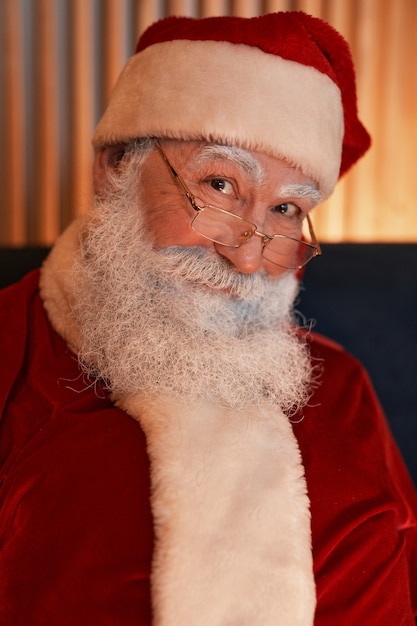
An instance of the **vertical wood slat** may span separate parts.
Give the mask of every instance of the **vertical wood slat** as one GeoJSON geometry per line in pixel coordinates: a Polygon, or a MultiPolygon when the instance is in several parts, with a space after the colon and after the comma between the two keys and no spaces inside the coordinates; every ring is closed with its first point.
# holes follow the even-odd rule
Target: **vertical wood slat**
{"type": "MultiPolygon", "coordinates": [[[[403,85],[402,93],[398,100],[397,119],[401,119],[403,130],[402,136],[395,138],[396,145],[404,146],[405,157],[407,164],[402,182],[403,186],[401,194],[401,200],[403,207],[407,207],[407,223],[401,225],[401,233],[397,234],[400,240],[403,232],[409,232],[408,238],[413,241],[417,241],[417,213],[416,209],[417,187],[416,165],[417,157],[417,75],[415,64],[417,57],[417,2],[413,2],[405,11],[402,6],[402,25],[403,31],[401,35],[403,43],[403,53],[401,57],[400,65],[397,70],[403,85]],[[411,229],[408,225],[412,225],[411,229]]],[[[391,189],[392,194],[395,187],[396,180],[391,189]]]]}
{"type": "Polygon", "coordinates": [[[13,0],[3,0],[0,14],[3,44],[2,57],[3,61],[4,89],[3,98],[4,114],[4,133],[3,160],[2,167],[4,178],[3,198],[7,215],[4,216],[1,238],[2,242],[12,245],[24,245],[26,240],[25,189],[26,181],[25,126],[24,103],[25,99],[23,67],[23,30],[21,8],[20,2],[13,0]]]}
{"type": "Polygon", "coordinates": [[[253,17],[260,14],[261,10],[260,3],[256,0],[231,0],[231,9],[230,14],[236,16],[249,17],[253,17]]]}
{"type": "MultiPolygon", "coordinates": [[[[380,69],[379,62],[381,41],[380,37],[381,29],[385,15],[384,4],[377,0],[362,0],[359,7],[359,12],[355,21],[355,31],[352,46],[355,51],[354,56],[358,60],[356,65],[357,85],[359,97],[361,119],[373,138],[377,137],[383,126],[379,99],[380,69]]],[[[375,185],[377,180],[379,167],[379,161],[383,156],[374,140],[374,144],[371,150],[360,162],[349,177],[349,188],[347,194],[347,205],[345,209],[344,239],[368,240],[378,236],[375,230],[375,211],[380,210],[377,206],[375,195],[375,185]]]]}
{"type": "Polygon", "coordinates": [[[158,10],[157,3],[153,0],[135,0],[133,7],[134,21],[136,26],[135,31],[135,39],[137,40],[144,30],[160,17],[158,10]]]}
{"type": "Polygon", "coordinates": [[[102,100],[104,107],[107,103],[111,92],[126,60],[125,47],[127,13],[126,2],[123,0],[102,0],[102,30],[99,36],[100,44],[100,59],[102,59],[102,100]]]}
{"type": "MultiPolygon", "coordinates": [[[[379,105],[383,112],[383,130],[379,145],[379,153],[389,158],[381,158],[379,166],[379,183],[376,190],[379,207],[384,203],[389,203],[393,217],[388,235],[397,238],[407,227],[407,223],[416,213],[414,204],[410,203],[408,198],[416,195],[410,193],[415,177],[417,154],[417,99],[414,100],[413,114],[408,116],[404,104],[407,100],[407,94],[412,84],[417,85],[415,63],[417,56],[416,52],[411,65],[412,70],[406,68],[404,61],[407,57],[407,29],[411,20],[414,24],[414,35],[417,28],[417,11],[414,10],[414,23],[412,21],[413,13],[403,11],[401,5],[396,3],[389,3],[385,9],[385,20],[384,25],[385,33],[381,33],[381,39],[388,39],[388,30],[391,32],[389,48],[381,46],[380,71],[380,100],[379,105]],[[388,157],[392,152],[391,147],[397,148],[395,158],[388,157]]],[[[380,231],[385,231],[386,215],[377,210],[375,216],[375,226],[380,231]]],[[[417,225],[414,231],[417,235],[417,225]]],[[[414,181],[414,191],[416,186],[414,181]]]]}
{"type": "Polygon", "coordinates": [[[226,0],[201,0],[200,5],[200,15],[202,18],[223,15],[227,15],[227,4],[226,0]]]}
{"type": "MultiPolygon", "coordinates": [[[[190,9],[195,8],[190,6],[189,0],[166,0],[166,15],[185,15],[190,14],[190,9]]],[[[196,3],[191,3],[194,5],[196,3]]]]}
{"type": "Polygon", "coordinates": [[[263,4],[263,13],[269,13],[290,10],[291,8],[291,0],[265,0],[263,4]]]}
{"type": "Polygon", "coordinates": [[[35,156],[34,161],[34,187],[33,202],[31,207],[35,214],[36,218],[33,230],[35,241],[40,240],[48,244],[52,244],[59,234],[60,228],[59,193],[59,158],[58,154],[59,128],[58,112],[59,108],[58,94],[57,27],[56,2],[52,0],[36,0],[34,22],[35,28],[33,61],[34,65],[34,79],[32,83],[34,106],[34,133],[33,152],[35,156]]]}
{"type": "Polygon", "coordinates": [[[91,0],[71,0],[70,7],[70,31],[69,42],[71,63],[70,70],[71,79],[70,90],[70,105],[69,110],[71,115],[69,137],[70,179],[69,191],[71,198],[71,213],[70,217],[82,214],[88,206],[91,197],[92,187],[91,175],[93,156],[91,145],[91,139],[93,131],[94,93],[94,78],[93,61],[94,57],[93,42],[93,9],[91,0]]]}
{"type": "Polygon", "coordinates": [[[297,0],[294,9],[297,10],[303,11],[308,14],[313,15],[317,17],[323,17],[323,0],[297,0]]]}

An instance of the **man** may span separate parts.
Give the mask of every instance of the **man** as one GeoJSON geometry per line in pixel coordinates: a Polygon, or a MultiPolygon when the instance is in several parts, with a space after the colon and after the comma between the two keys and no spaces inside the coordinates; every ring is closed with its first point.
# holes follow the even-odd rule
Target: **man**
{"type": "Polygon", "coordinates": [[[335,344],[295,326],[293,311],[299,270],[321,252],[308,213],[331,194],[337,179],[369,148],[369,137],[357,116],[354,74],[347,44],[329,25],[302,13],[279,13],[258,18],[166,19],[147,30],[121,76],[95,134],[95,197],[90,213],[73,223],[59,240],[42,269],[4,292],[1,299],[2,343],[5,362],[1,388],[2,416],[1,607],[3,624],[41,626],[198,626],[413,625],[417,614],[416,496],[364,371],[356,361],[335,344]]]}

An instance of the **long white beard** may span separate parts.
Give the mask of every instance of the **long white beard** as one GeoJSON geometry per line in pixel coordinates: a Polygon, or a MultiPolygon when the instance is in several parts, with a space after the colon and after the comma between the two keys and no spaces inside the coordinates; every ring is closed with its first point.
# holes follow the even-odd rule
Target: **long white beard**
{"type": "Polygon", "coordinates": [[[73,272],[74,314],[81,330],[80,362],[89,375],[104,380],[115,394],[166,395],[173,398],[207,399],[228,407],[241,407],[264,401],[276,404],[289,414],[297,411],[309,398],[312,369],[308,348],[293,329],[292,308],[297,291],[297,281],[290,272],[275,282],[262,273],[241,275],[221,256],[209,249],[172,247],[156,251],[147,237],[137,196],[130,183],[130,190],[120,189],[105,199],[96,198],[82,235],[81,251],[73,272]]]}

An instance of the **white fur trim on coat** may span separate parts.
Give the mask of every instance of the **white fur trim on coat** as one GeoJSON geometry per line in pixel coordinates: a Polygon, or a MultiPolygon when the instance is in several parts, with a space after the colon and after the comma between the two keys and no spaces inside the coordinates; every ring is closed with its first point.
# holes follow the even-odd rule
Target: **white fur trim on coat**
{"type": "Polygon", "coordinates": [[[288,419],[276,408],[258,406],[240,412],[202,403],[192,404],[126,397],[116,403],[139,421],[146,435],[152,471],[152,502],[156,539],[153,568],[152,587],[155,626],[311,626],[314,620],[315,588],[312,567],[309,504],[299,450],[288,419]]]}
{"type": "Polygon", "coordinates": [[[68,344],[75,354],[80,343],[79,334],[79,329],[71,313],[71,301],[69,279],[75,258],[78,253],[80,244],[79,233],[85,216],[81,216],[74,220],[58,239],[43,264],[40,276],[40,294],[50,321],[54,329],[68,344]]]}
{"type": "Polygon", "coordinates": [[[266,53],[255,47],[227,42],[181,40],[155,44],[133,56],[126,65],[111,96],[108,107],[98,125],[93,140],[96,150],[107,144],[125,142],[133,138],[155,136],[182,139],[197,139],[236,144],[248,149],[264,151],[297,166],[317,183],[324,199],[331,194],[339,175],[344,129],[343,110],[339,88],[328,76],[313,68],[266,53]]]}

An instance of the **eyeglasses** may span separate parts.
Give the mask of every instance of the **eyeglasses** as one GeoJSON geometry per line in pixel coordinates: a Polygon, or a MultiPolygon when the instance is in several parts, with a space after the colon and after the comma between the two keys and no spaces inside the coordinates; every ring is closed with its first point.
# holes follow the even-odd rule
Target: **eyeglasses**
{"type": "Polygon", "coordinates": [[[205,238],[218,244],[230,247],[238,248],[254,235],[262,238],[262,255],[268,261],[278,266],[288,269],[300,269],[315,257],[321,255],[321,249],[315,235],[310,217],[306,217],[310,241],[304,240],[285,234],[275,234],[269,235],[258,231],[256,225],[227,210],[201,201],[192,194],[165,154],[158,140],[154,138],[155,146],[166,164],[176,183],[188,200],[196,213],[191,223],[193,230],[205,238]]]}

